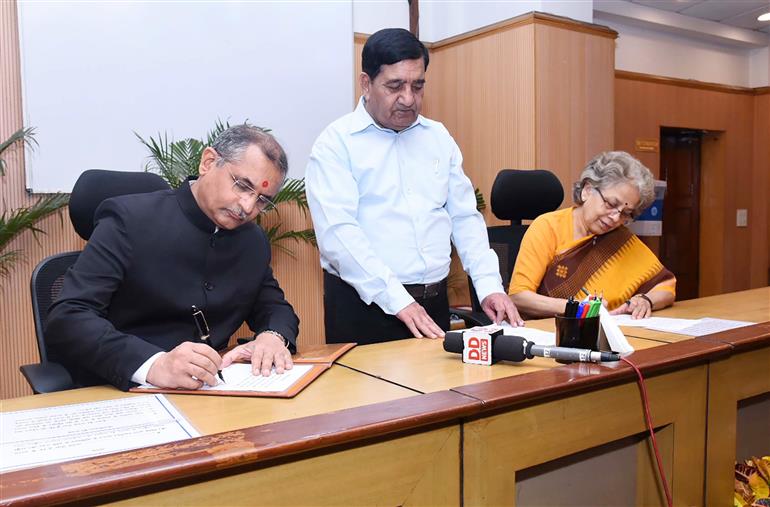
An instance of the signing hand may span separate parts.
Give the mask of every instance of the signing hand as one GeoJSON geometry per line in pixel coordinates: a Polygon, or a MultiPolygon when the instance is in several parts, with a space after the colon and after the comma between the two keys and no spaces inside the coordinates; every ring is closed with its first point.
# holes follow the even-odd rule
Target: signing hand
{"type": "Polygon", "coordinates": [[[432,319],[421,305],[417,302],[413,302],[397,313],[396,317],[406,324],[415,337],[420,338],[425,337],[435,339],[444,337],[444,332],[432,319]]]}
{"type": "Polygon", "coordinates": [[[237,361],[251,360],[252,368],[252,374],[257,375],[269,376],[274,364],[277,373],[282,374],[293,367],[293,363],[290,351],[286,347],[282,338],[271,333],[262,332],[254,340],[234,348],[223,356],[222,369],[237,361]]]}
{"type": "Polygon", "coordinates": [[[503,320],[507,320],[513,327],[524,326],[524,322],[510,297],[502,293],[493,293],[484,298],[481,303],[481,307],[484,312],[495,324],[499,324],[503,320]]]}
{"type": "Polygon", "coordinates": [[[152,365],[147,374],[147,382],[159,387],[172,388],[199,389],[204,383],[213,386],[218,384],[216,376],[222,362],[222,359],[214,349],[203,343],[184,342],[170,351],[159,356],[152,365]]]}
{"type": "Polygon", "coordinates": [[[614,315],[621,314],[631,314],[632,319],[640,319],[649,317],[652,313],[652,306],[649,300],[639,295],[636,295],[619,307],[611,311],[610,314],[614,315]]]}

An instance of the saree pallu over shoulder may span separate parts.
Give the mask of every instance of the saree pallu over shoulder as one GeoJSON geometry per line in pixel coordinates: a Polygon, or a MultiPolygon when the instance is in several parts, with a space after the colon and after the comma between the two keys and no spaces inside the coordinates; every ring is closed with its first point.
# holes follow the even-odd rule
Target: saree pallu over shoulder
{"type": "Polygon", "coordinates": [[[675,276],[664,267],[653,253],[634,235],[626,227],[622,227],[601,236],[593,236],[557,254],[547,269],[537,292],[550,297],[566,298],[573,296],[581,298],[581,288],[604,295],[610,309],[618,307],[635,294],[647,292],[659,285],[661,290],[669,290],[674,293],[675,276]]]}

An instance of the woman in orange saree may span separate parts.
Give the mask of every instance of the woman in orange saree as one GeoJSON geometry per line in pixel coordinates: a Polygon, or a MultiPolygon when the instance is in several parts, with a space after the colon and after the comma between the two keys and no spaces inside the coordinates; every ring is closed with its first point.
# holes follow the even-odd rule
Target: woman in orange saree
{"type": "Polygon", "coordinates": [[[508,291],[519,310],[531,318],[545,317],[563,312],[568,298],[583,299],[584,291],[601,295],[612,313],[629,313],[635,318],[648,317],[652,311],[671,305],[675,297],[676,279],[647,247],[624,226],[653,202],[654,197],[652,175],[639,161],[624,152],[605,152],[591,160],[583,171],[573,190],[575,206],[542,215],[533,221],[523,238],[508,291]]]}

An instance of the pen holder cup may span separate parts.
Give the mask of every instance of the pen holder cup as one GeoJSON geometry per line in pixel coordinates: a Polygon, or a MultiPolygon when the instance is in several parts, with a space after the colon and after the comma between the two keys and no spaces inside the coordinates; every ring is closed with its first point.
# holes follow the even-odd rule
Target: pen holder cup
{"type": "Polygon", "coordinates": [[[598,315],[594,317],[580,319],[572,317],[565,317],[561,315],[555,315],[556,341],[556,345],[562,347],[588,349],[599,351],[600,347],[599,341],[600,319],[598,315]]]}

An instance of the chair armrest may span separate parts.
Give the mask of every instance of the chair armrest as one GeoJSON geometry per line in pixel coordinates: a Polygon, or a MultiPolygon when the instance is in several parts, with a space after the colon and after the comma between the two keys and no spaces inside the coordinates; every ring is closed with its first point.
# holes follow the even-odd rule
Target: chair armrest
{"type": "Polygon", "coordinates": [[[52,362],[45,362],[34,364],[24,365],[20,366],[20,370],[31,387],[35,394],[47,393],[72,389],[76,387],[72,378],[69,373],[62,365],[52,362]]]}
{"type": "Polygon", "coordinates": [[[476,326],[484,326],[492,324],[492,322],[487,315],[482,312],[475,312],[454,307],[450,307],[449,312],[454,315],[463,320],[468,328],[476,326]]]}

